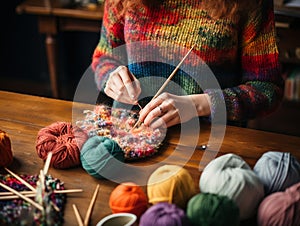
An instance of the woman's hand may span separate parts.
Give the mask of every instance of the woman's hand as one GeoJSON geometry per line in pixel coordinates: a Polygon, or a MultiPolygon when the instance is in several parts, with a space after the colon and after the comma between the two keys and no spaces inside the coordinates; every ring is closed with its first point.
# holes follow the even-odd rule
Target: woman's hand
{"type": "Polygon", "coordinates": [[[200,116],[206,116],[210,115],[210,97],[206,94],[199,94],[183,96],[179,96],[168,93],[164,93],[159,96],[153,100],[148,103],[140,112],[140,116],[139,120],[145,124],[146,126],[150,126],[154,128],[163,127],[169,127],[177,124],[186,122],[195,117],[200,116]]]}
{"type": "Polygon", "coordinates": [[[106,84],[104,91],[107,95],[117,101],[129,104],[135,104],[137,103],[137,99],[141,92],[141,89],[139,81],[136,78],[128,69],[127,67],[123,66],[119,66],[117,69],[110,73],[109,77],[106,84]]]}

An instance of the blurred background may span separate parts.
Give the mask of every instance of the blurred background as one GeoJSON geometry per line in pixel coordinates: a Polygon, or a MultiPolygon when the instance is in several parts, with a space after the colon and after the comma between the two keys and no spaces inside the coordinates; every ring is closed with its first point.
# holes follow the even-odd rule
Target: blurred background
{"type": "MultiPolygon", "coordinates": [[[[25,1],[19,0],[10,0],[8,1],[1,1],[4,17],[1,21],[1,33],[0,52],[1,56],[0,67],[0,89],[49,97],[51,97],[51,93],[45,43],[45,35],[39,33],[38,26],[38,16],[27,13],[16,13],[16,7],[25,1]]],[[[65,32],[59,32],[56,36],[57,47],[59,59],[57,62],[57,68],[59,92],[59,98],[62,99],[72,100],[75,89],[79,80],[91,63],[91,57],[94,49],[97,44],[99,37],[99,32],[90,32],[69,31],[65,32]]]]}

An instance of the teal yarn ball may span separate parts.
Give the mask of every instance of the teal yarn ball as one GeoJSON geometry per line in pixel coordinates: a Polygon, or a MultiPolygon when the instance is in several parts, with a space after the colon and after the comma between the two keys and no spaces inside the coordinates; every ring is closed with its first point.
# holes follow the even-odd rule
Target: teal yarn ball
{"type": "Polygon", "coordinates": [[[240,210],[240,216],[241,220],[247,219],[253,217],[257,211],[259,204],[264,197],[264,187],[262,183],[259,178],[245,161],[239,156],[235,154],[230,153],[218,157],[210,162],[204,169],[201,175],[199,182],[200,191],[203,193],[212,193],[226,196],[236,202],[236,203],[240,210]]]}
{"type": "Polygon", "coordinates": [[[120,171],[120,162],[124,162],[124,158],[125,159],[123,150],[120,147],[115,141],[107,137],[99,136],[93,136],[86,141],[81,150],[80,155],[81,162],[83,167],[87,173],[96,178],[101,179],[107,179],[116,177],[120,171]]]}
{"type": "Polygon", "coordinates": [[[199,193],[191,198],[188,203],[187,208],[187,216],[191,223],[195,226],[238,226],[240,222],[239,213],[239,209],[235,202],[227,197],[215,194],[205,193],[199,193]]]}

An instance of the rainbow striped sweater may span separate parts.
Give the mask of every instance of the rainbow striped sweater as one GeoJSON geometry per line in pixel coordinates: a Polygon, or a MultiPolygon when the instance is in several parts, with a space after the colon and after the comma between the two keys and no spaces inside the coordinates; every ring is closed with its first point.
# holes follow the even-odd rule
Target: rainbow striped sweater
{"type": "Polygon", "coordinates": [[[135,76],[140,80],[145,96],[155,93],[166,78],[191,47],[195,44],[192,53],[186,59],[172,80],[174,84],[165,91],[174,92],[180,90],[181,94],[207,93],[212,99],[212,112],[217,112],[219,103],[225,103],[227,120],[238,122],[269,114],[277,108],[283,96],[283,80],[281,74],[275,35],[273,4],[273,0],[262,0],[255,9],[241,15],[240,19],[233,19],[223,18],[215,19],[209,16],[209,12],[204,10],[199,0],[167,0],[158,8],[154,10],[142,7],[129,10],[120,18],[117,7],[113,6],[112,0],[106,0],[99,43],[93,52],[92,67],[95,72],[95,78],[99,90],[103,90],[110,72],[120,65],[126,65],[135,76]]]}

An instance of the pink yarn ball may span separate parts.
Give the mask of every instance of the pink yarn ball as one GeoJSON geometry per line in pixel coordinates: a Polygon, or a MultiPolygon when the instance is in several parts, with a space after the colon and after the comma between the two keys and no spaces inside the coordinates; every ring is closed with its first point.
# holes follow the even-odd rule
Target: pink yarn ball
{"type": "Polygon", "coordinates": [[[261,203],[258,210],[257,218],[258,226],[272,226],[276,225],[289,226],[300,226],[300,183],[298,183],[288,188],[283,192],[277,192],[273,193],[265,198],[261,203]]]}
{"type": "Polygon", "coordinates": [[[38,133],[36,143],[36,150],[39,157],[45,161],[49,152],[53,153],[50,165],[54,167],[54,168],[63,169],[69,168],[77,166],[81,164],[80,157],[80,150],[83,145],[88,138],[87,134],[77,126],[72,126],[72,124],[67,122],[56,122],[46,127],[41,129],[38,133]]]}

